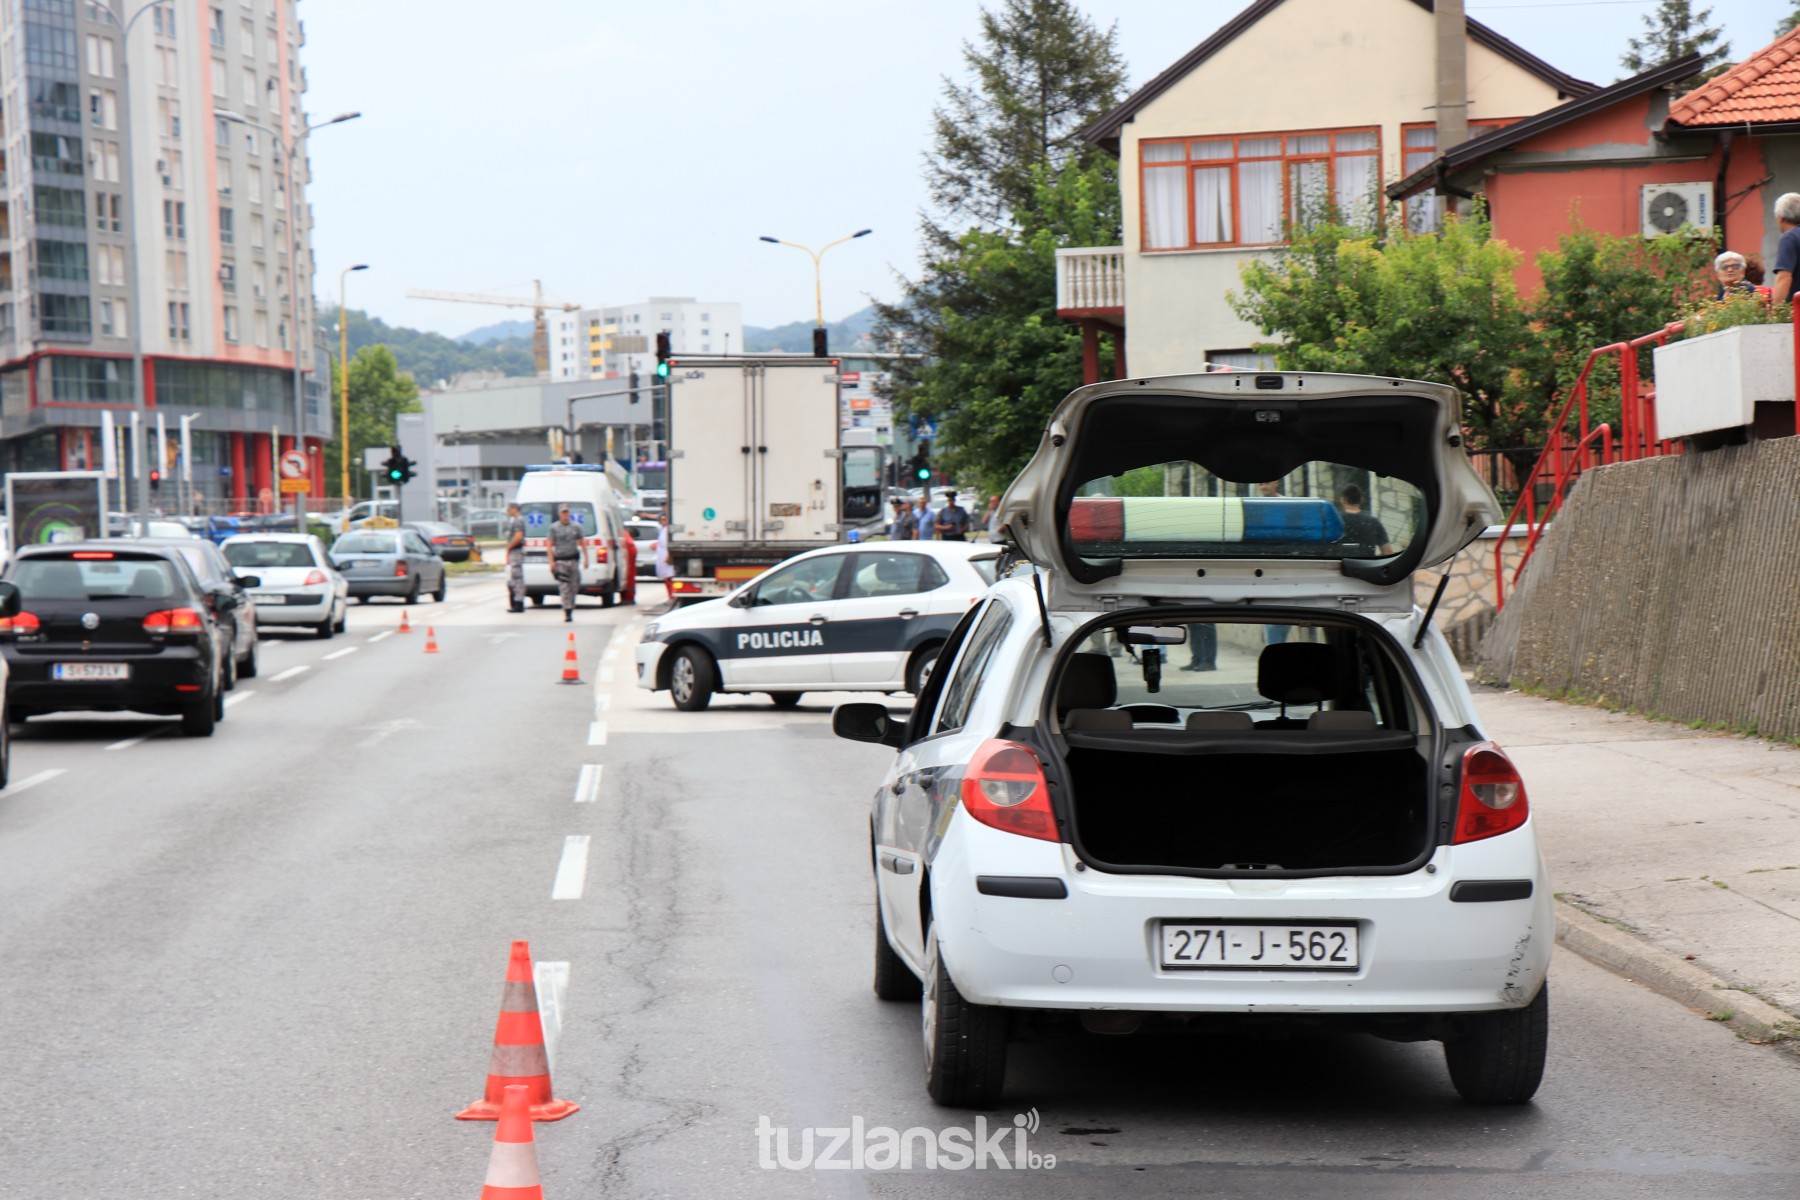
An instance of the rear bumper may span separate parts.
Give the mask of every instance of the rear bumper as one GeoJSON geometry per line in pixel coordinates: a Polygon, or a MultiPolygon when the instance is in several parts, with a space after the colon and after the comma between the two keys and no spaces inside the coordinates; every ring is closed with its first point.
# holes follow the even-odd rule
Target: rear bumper
{"type": "Polygon", "coordinates": [[[259,596],[256,600],[256,619],[259,626],[315,625],[327,618],[335,605],[335,593],[327,592],[321,596],[304,593],[286,593],[281,601],[259,596]]]}
{"type": "Polygon", "coordinates": [[[367,578],[345,577],[349,597],[378,596],[404,596],[409,594],[418,583],[418,578],[412,575],[367,578]]]}
{"type": "Polygon", "coordinates": [[[132,711],[173,715],[207,692],[212,666],[199,646],[169,646],[154,655],[109,655],[72,651],[65,656],[51,653],[23,655],[10,646],[4,651],[9,673],[6,686],[7,705],[14,714],[22,709],[45,711],[132,711]],[[51,679],[53,663],[88,661],[125,662],[131,673],[126,681],[70,682],[51,679]]]}

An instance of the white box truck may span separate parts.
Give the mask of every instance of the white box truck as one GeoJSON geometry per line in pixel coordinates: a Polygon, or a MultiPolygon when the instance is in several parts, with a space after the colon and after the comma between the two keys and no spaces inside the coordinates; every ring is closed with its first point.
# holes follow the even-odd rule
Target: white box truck
{"type": "Polygon", "coordinates": [[[671,598],[683,603],[722,595],[794,554],[844,539],[842,453],[839,449],[838,364],[835,360],[793,356],[677,357],[670,362],[668,486],[670,502],[671,598]]]}

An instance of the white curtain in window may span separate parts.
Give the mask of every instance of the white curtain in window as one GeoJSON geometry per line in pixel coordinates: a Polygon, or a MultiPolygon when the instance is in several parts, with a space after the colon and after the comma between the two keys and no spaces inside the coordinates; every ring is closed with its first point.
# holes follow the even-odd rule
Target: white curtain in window
{"type": "Polygon", "coordinates": [[[1377,160],[1375,155],[1341,156],[1335,160],[1335,200],[1341,219],[1347,223],[1369,223],[1373,218],[1375,210],[1375,171],[1377,160]]]}
{"type": "Polygon", "coordinates": [[[1213,244],[1235,241],[1232,214],[1230,171],[1229,167],[1195,168],[1193,176],[1194,218],[1194,239],[1196,244],[1213,244]]]}
{"type": "Polygon", "coordinates": [[[1239,163],[1239,202],[1241,209],[1241,227],[1240,240],[1246,245],[1279,243],[1283,237],[1282,180],[1280,160],[1239,163]]]}
{"type": "Polygon", "coordinates": [[[1144,246],[1150,250],[1181,248],[1188,246],[1187,201],[1184,179],[1186,168],[1179,166],[1147,168],[1143,171],[1144,188],[1144,246]]]}
{"type": "Polygon", "coordinates": [[[1309,225],[1321,216],[1323,208],[1331,196],[1328,184],[1328,163],[1324,160],[1308,160],[1290,163],[1290,199],[1293,220],[1296,225],[1309,225]]]}

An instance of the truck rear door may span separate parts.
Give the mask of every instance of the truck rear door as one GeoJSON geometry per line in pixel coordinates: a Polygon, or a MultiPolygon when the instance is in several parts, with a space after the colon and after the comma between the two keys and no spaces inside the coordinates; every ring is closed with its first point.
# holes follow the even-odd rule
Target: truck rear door
{"type": "MultiPolygon", "coordinates": [[[[671,432],[677,451],[669,466],[671,524],[676,542],[742,543],[751,540],[754,503],[750,462],[754,454],[754,364],[732,365],[706,363],[683,369],[670,409],[671,432]]],[[[676,574],[686,574],[686,564],[677,561],[676,574]]]]}
{"type": "Polygon", "coordinates": [[[750,368],[754,381],[752,408],[756,438],[752,451],[755,501],[754,541],[816,544],[837,539],[840,508],[841,468],[836,455],[839,426],[836,365],[824,360],[801,360],[791,364],[762,363],[750,368]]]}

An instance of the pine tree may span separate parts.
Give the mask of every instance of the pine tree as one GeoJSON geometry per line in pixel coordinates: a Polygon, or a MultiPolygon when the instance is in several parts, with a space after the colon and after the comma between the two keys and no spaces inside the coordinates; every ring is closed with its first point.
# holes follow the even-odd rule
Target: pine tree
{"type": "Polygon", "coordinates": [[[1708,26],[1713,14],[1711,7],[1695,11],[1692,0],[1660,0],[1655,10],[1643,16],[1644,36],[1630,39],[1621,64],[1634,75],[1674,61],[1696,52],[1703,56],[1700,73],[1675,84],[1676,91],[1684,90],[1729,68],[1725,61],[1730,49],[1730,42],[1723,40],[1723,26],[1708,26]]]}

